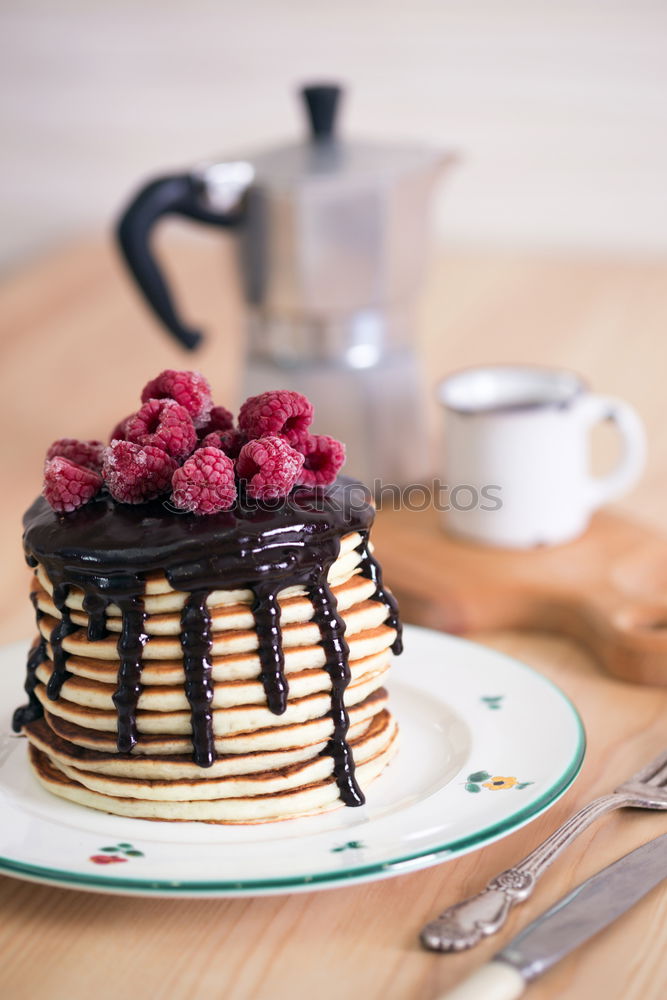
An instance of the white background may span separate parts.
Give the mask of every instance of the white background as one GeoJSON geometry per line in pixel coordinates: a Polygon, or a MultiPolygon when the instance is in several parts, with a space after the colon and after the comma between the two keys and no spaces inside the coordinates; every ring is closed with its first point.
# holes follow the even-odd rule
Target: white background
{"type": "Polygon", "coordinates": [[[427,141],[460,149],[465,159],[442,188],[436,207],[437,234],[449,244],[650,251],[667,249],[667,2],[660,0],[347,0],[160,0],[5,0],[0,9],[0,47],[2,151],[0,265],[9,266],[87,230],[108,226],[127,195],[145,175],[227,150],[261,146],[298,135],[302,125],[294,96],[294,85],[310,77],[340,78],[350,86],[342,123],[347,134],[427,141]]]}

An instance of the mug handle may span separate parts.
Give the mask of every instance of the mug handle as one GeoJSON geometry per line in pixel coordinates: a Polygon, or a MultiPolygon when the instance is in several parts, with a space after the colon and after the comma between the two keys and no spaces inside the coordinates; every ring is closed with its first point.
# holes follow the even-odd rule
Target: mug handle
{"type": "Polygon", "coordinates": [[[597,422],[612,421],[616,426],[622,440],[622,454],[616,467],[607,475],[599,477],[590,476],[588,482],[588,502],[592,510],[618,498],[634,486],[641,476],[646,463],[646,436],[643,423],[636,410],[626,402],[617,398],[597,395],[589,395],[584,397],[578,405],[580,419],[584,428],[589,431],[597,422]]]}

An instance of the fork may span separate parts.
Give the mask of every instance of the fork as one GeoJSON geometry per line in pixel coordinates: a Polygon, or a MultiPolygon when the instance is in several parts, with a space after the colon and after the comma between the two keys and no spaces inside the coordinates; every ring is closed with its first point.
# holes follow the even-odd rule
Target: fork
{"type": "Polygon", "coordinates": [[[577,812],[517,865],[502,872],[490,880],[481,892],[448,908],[435,919],[424,926],[419,939],[426,948],[439,951],[460,951],[470,948],[486,937],[494,934],[503,927],[512,907],[530,897],[537,881],[557,857],[582,832],[599,817],[616,809],[629,807],[646,809],[667,810],[667,749],[612,792],[597,798],[577,812]]]}

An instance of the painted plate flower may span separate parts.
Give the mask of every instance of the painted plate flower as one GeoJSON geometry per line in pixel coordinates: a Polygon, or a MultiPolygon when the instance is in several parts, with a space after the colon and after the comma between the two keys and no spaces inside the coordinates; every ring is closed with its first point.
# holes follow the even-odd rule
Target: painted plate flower
{"type": "Polygon", "coordinates": [[[514,777],[493,776],[487,781],[483,782],[484,787],[490,790],[500,790],[512,788],[517,784],[518,779],[514,777]]]}

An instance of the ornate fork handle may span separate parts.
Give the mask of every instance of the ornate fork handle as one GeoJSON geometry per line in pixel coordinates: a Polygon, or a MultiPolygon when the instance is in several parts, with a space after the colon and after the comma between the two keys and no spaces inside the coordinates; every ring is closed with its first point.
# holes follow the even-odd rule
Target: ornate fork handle
{"type": "Polygon", "coordinates": [[[503,926],[512,907],[528,898],[532,893],[537,880],[563,850],[582,832],[601,815],[628,804],[628,797],[620,794],[608,794],[592,801],[576,813],[530,854],[515,866],[496,875],[480,893],[450,907],[423,928],[421,938],[423,945],[431,950],[446,951],[460,951],[472,947],[484,937],[494,934],[503,926]]]}

